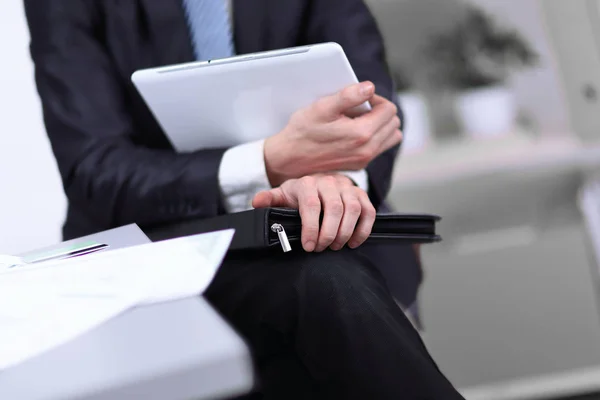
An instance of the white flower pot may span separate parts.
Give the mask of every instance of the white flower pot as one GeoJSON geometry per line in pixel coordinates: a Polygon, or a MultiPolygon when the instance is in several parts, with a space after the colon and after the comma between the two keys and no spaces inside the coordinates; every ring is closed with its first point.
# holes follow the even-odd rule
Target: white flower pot
{"type": "Polygon", "coordinates": [[[412,152],[420,150],[426,146],[430,140],[431,136],[431,129],[429,115],[425,100],[420,94],[413,92],[398,93],[398,99],[403,112],[406,125],[403,131],[404,138],[402,146],[403,152],[412,152]]]}
{"type": "Polygon", "coordinates": [[[458,94],[456,104],[456,110],[458,118],[466,135],[475,138],[491,138],[510,133],[514,128],[515,123],[517,116],[517,107],[513,94],[508,88],[499,86],[490,87],[472,90],[458,94]]]}

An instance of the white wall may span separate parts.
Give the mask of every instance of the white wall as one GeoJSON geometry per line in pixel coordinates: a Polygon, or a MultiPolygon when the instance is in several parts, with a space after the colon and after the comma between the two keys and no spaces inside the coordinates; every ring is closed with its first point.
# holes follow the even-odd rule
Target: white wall
{"type": "Polygon", "coordinates": [[[2,49],[2,62],[0,69],[0,254],[12,254],[54,243],[60,240],[60,230],[64,215],[66,203],[56,165],[44,129],[39,101],[33,79],[33,68],[28,50],[29,38],[21,0],[1,0],[0,5],[0,49],[2,49]]]}

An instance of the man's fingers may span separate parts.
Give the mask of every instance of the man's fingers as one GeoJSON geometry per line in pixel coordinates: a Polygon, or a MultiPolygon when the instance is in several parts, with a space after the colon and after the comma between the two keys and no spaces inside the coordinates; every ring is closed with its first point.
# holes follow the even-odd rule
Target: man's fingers
{"type": "Polygon", "coordinates": [[[398,116],[395,116],[378,131],[374,134],[372,140],[368,145],[372,147],[377,154],[381,153],[400,142],[402,138],[399,128],[401,124],[398,116]]]}
{"type": "Polygon", "coordinates": [[[397,145],[402,142],[403,138],[403,133],[399,129],[395,129],[393,132],[391,132],[385,140],[380,147],[380,153],[382,153],[397,145]]]}
{"type": "Polygon", "coordinates": [[[336,178],[332,176],[320,179],[318,188],[323,210],[323,219],[320,230],[318,242],[316,249],[317,252],[321,252],[330,246],[336,238],[339,230],[340,223],[344,214],[344,204],[338,187],[336,178]]]}
{"type": "Polygon", "coordinates": [[[253,208],[279,207],[293,207],[294,205],[289,203],[286,199],[283,192],[280,188],[276,188],[268,191],[264,191],[257,193],[253,199],[252,204],[253,208]]]}
{"type": "Polygon", "coordinates": [[[353,234],[348,243],[348,246],[353,249],[358,247],[366,241],[371,233],[373,225],[375,221],[376,211],[365,191],[359,191],[358,199],[361,204],[361,215],[355,229],[353,234]]]}
{"type": "Polygon", "coordinates": [[[352,236],[355,230],[357,223],[362,211],[362,205],[356,194],[357,188],[350,188],[350,190],[345,190],[341,195],[344,206],[344,213],[339,228],[336,239],[330,247],[333,251],[341,250],[352,236]]]}
{"type": "Polygon", "coordinates": [[[333,95],[322,98],[313,104],[314,108],[321,117],[333,119],[362,104],[372,99],[375,92],[375,86],[370,82],[363,82],[361,83],[349,86],[337,93],[333,95]]]}
{"type": "Polygon", "coordinates": [[[263,191],[256,194],[252,201],[252,206],[255,208],[262,208],[271,207],[273,203],[273,196],[271,192],[269,191],[263,191]]]}
{"type": "Polygon", "coordinates": [[[370,101],[372,108],[375,108],[381,105],[382,104],[391,102],[388,99],[382,96],[375,94],[370,101]]]}
{"type": "Polygon", "coordinates": [[[295,187],[298,191],[297,196],[299,200],[299,210],[302,222],[301,240],[305,251],[310,252],[314,251],[317,245],[319,234],[319,223],[321,211],[321,202],[317,188],[317,180],[313,177],[305,177],[300,179],[295,187]]]}
{"type": "Polygon", "coordinates": [[[384,127],[397,116],[398,110],[396,105],[388,100],[377,95],[373,97],[379,99],[375,102],[372,102],[373,106],[372,110],[368,113],[356,118],[353,122],[354,122],[360,131],[369,132],[375,133],[384,127]]]}

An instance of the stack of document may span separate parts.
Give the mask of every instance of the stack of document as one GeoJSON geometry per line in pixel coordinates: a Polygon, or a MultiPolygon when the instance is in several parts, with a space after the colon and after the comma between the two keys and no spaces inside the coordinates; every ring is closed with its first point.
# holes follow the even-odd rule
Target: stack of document
{"type": "Polygon", "coordinates": [[[107,251],[95,252],[85,255],[63,259],[48,256],[47,261],[29,263],[18,257],[0,257],[0,371],[24,361],[69,341],[93,328],[135,306],[178,299],[202,294],[212,281],[229,247],[233,234],[233,230],[228,230],[107,251]]]}

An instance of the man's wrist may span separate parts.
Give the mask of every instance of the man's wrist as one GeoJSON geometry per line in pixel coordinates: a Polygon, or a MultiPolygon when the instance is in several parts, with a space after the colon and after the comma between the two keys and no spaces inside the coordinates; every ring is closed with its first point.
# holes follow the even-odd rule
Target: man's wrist
{"type": "Polygon", "coordinates": [[[368,173],[364,168],[363,170],[353,171],[338,171],[338,173],[343,175],[347,177],[353,181],[355,185],[367,192],[369,191],[369,180],[368,173]]]}
{"type": "Polygon", "coordinates": [[[264,144],[264,163],[267,176],[272,187],[277,187],[292,177],[285,175],[285,155],[284,143],[279,141],[279,137],[276,135],[265,139],[264,144]]]}
{"type": "Polygon", "coordinates": [[[219,167],[218,179],[226,211],[230,213],[251,209],[251,202],[256,193],[266,190],[271,188],[269,184],[265,169],[263,158],[264,148],[264,141],[256,141],[233,147],[227,150],[224,154],[219,167]]]}

